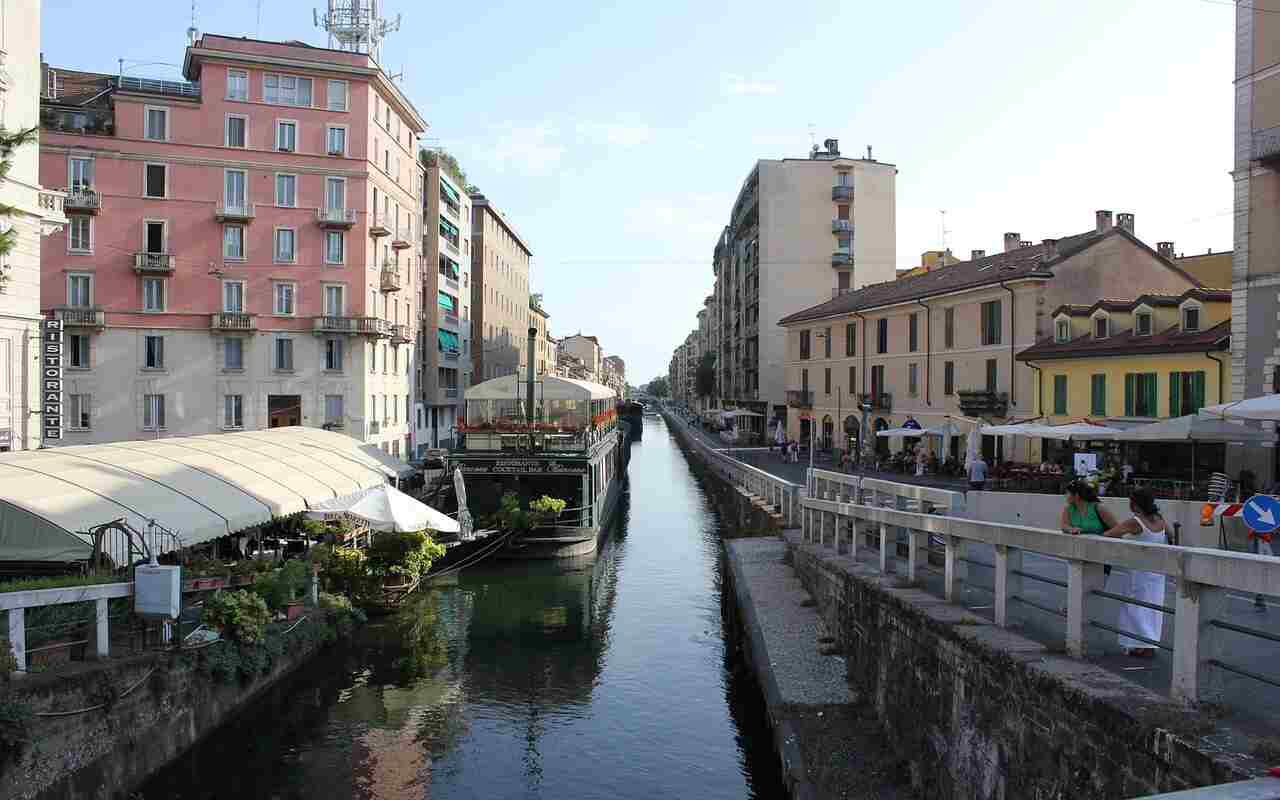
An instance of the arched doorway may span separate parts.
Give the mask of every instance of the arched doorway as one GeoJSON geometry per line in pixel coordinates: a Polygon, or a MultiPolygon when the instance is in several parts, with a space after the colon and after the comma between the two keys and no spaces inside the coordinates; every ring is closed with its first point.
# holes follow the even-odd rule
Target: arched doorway
{"type": "Polygon", "coordinates": [[[874,431],[876,434],[874,446],[875,451],[878,455],[885,456],[889,455],[889,444],[888,437],[880,437],[878,433],[889,428],[888,422],[883,418],[877,418],[874,423],[874,431]]]}
{"type": "Polygon", "coordinates": [[[845,436],[845,448],[856,457],[860,454],[860,424],[858,420],[855,416],[850,415],[846,417],[843,423],[843,428],[845,436]]]}
{"type": "Polygon", "coordinates": [[[829,450],[833,447],[834,427],[834,423],[831,415],[825,415],[822,421],[822,437],[820,445],[823,450],[829,450]]]}

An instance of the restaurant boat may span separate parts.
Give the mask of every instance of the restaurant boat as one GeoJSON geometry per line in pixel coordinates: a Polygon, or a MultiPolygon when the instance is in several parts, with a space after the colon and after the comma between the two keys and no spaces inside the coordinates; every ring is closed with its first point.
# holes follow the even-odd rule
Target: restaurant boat
{"type": "Polygon", "coordinates": [[[616,510],[629,457],[628,425],[619,421],[614,390],[600,384],[548,375],[534,377],[531,366],[523,380],[515,374],[496,377],[465,390],[466,417],[449,458],[449,469],[458,468],[465,477],[469,510],[479,525],[500,508],[501,497],[511,492],[518,496],[521,508],[544,495],[564,501],[566,506],[555,521],[510,539],[500,555],[509,558],[565,558],[593,555],[616,510]]]}

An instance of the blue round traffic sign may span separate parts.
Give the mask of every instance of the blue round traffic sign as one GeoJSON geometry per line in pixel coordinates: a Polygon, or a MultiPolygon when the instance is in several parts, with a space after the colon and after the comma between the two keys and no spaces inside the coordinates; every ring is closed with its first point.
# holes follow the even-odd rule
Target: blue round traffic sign
{"type": "Polygon", "coordinates": [[[1252,530],[1259,533],[1268,533],[1280,528],[1280,499],[1274,496],[1258,494],[1252,497],[1243,505],[1242,514],[1245,524],[1252,530]]]}

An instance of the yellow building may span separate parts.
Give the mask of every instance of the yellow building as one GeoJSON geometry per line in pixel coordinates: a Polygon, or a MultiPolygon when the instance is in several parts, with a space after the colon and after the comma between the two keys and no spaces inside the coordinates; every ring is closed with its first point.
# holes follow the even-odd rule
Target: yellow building
{"type": "Polygon", "coordinates": [[[1035,412],[1052,424],[1084,419],[1146,422],[1196,413],[1200,408],[1226,401],[1230,397],[1231,375],[1230,341],[1231,325],[1231,291],[1195,287],[1179,294],[1146,294],[1131,300],[1101,300],[1091,306],[1063,305],[1051,312],[1053,334],[1019,353],[1017,359],[1037,372],[1035,412]]]}

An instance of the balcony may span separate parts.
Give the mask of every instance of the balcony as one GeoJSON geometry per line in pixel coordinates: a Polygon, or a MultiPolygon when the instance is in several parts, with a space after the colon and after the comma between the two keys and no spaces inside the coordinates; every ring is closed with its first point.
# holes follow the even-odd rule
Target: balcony
{"type": "Polygon", "coordinates": [[[412,235],[410,231],[406,231],[398,229],[394,232],[391,243],[392,249],[399,250],[407,249],[413,246],[410,240],[412,235]]]}
{"type": "Polygon", "coordinates": [[[853,227],[851,220],[837,219],[832,220],[832,233],[852,233],[853,227]]]}
{"type": "Polygon", "coordinates": [[[399,270],[393,266],[384,266],[381,271],[381,275],[380,284],[382,292],[399,292],[402,288],[401,276],[399,270]]]}
{"type": "Polygon", "coordinates": [[[972,416],[989,417],[1003,417],[1007,415],[1009,398],[1007,393],[985,389],[957,390],[957,396],[960,409],[963,414],[972,416]]]}
{"type": "Polygon", "coordinates": [[[64,326],[68,328],[91,328],[100,330],[105,327],[105,313],[103,309],[95,307],[63,307],[53,308],[55,318],[63,322],[64,326]]]}
{"type": "Polygon", "coordinates": [[[412,342],[412,336],[408,324],[392,324],[390,336],[392,344],[400,345],[401,344],[408,344],[412,342]]]}
{"type": "Polygon", "coordinates": [[[834,251],[831,257],[831,265],[835,267],[852,266],[854,262],[852,253],[845,251],[834,251]]]}
{"type": "Polygon", "coordinates": [[[459,397],[460,393],[458,387],[442,387],[440,390],[440,395],[443,400],[448,401],[456,401],[459,397]]]}
{"type": "Polygon", "coordinates": [[[457,243],[452,240],[442,236],[445,246],[445,250],[455,255],[459,255],[459,248],[457,243]]]}
{"type": "Polygon", "coordinates": [[[316,212],[317,222],[322,228],[347,230],[354,226],[356,219],[356,213],[355,209],[333,208],[318,208],[316,212]]]}
{"type": "Polygon", "coordinates": [[[460,328],[460,322],[459,317],[455,314],[449,313],[443,309],[440,309],[440,322],[445,325],[454,328],[460,328]]]}
{"type": "Polygon", "coordinates": [[[460,355],[460,351],[456,349],[447,349],[449,350],[440,351],[442,361],[449,362],[458,362],[460,355]]]}
{"type": "Polygon", "coordinates": [[[853,197],[854,186],[850,185],[834,185],[831,191],[831,200],[839,202],[851,201],[853,197]]]}
{"type": "Polygon", "coordinates": [[[1252,159],[1262,165],[1273,169],[1280,170],[1280,126],[1253,132],[1252,159]]]}
{"type": "Polygon", "coordinates": [[[135,252],[134,257],[134,271],[139,274],[160,275],[170,275],[174,272],[176,261],[176,256],[167,253],[135,252]]]}
{"type": "Polygon", "coordinates": [[[256,204],[231,204],[221,203],[217,208],[215,215],[216,220],[221,223],[249,223],[256,217],[256,204]]]}
{"type": "Polygon", "coordinates": [[[788,390],[786,394],[786,401],[788,406],[792,408],[803,409],[812,409],[814,402],[814,392],[811,390],[788,390]]]}
{"type": "Polygon", "coordinates": [[[210,330],[217,332],[251,332],[256,330],[256,315],[237,312],[220,312],[211,314],[210,321],[210,330]]]}
{"type": "Polygon", "coordinates": [[[354,335],[369,335],[385,338],[391,335],[391,324],[382,319],[365,317],[327,316],[314,317],[313,330],[316,334],[327,334],[332,333],[354,335]]]}
{"type": "Polygon", "coordinates": [[[391,229],[388,224],[386,213],[374,211],[370,216],[369,232],[371,237],[383,237],[391,234],[391,229]]]}
{"type": "Polygon", "coordinates": [[[43,233],[51,233],[67,223],[64,211],[65,194],[61,191],[41,190],[38,194],[37,202],[41,212],[41,225],[43,233]]]}
{"type": "Polygon", "coordinates": [[[63,207],[66,213],[76,213],[96,215],[100,209],[101,197],[97,191],[89,188],[74,188],[65,190],[66,194],[63,207]]]}
{"type": "Polygon", "coordinates": [[[860,393],[857,397],[859,406],[869,405],[871,411],[878,411],[891,412],[892,408],[892,403],[891,394],[883,392],[875,392],[871,393],[860,393]]]}

